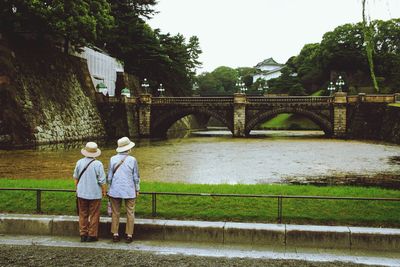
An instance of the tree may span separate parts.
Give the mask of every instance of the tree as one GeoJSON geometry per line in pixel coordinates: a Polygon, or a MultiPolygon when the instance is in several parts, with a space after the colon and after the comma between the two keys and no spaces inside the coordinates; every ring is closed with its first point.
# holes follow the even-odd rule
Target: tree
{"type": "Polygon", "coordinates": [[[221,82],[215,78],[215,77],[212,73],[207,72],[200,74],[197,78],[197,82],[199,87],[199,91],[201,95],[219,94],[223,94],[224,92],[224,88],[221,82]]]}
{"type": "Polygon", "coordinates": [[[238,78],[238,74],[236,70],[229,67],[224,66],[220,66],[213,71],[212,74],[220,83],[222,86],[222,91],[225,93],[234,93],[236,90],[236,82],[238,78]]]}
{"type": "Polygon", "coordinates": [[[305,44],[300,53],[297,57],[290,58],[286,64],[291,72],[291,76],[298,76],[299,82],[308,94],[311,94],[319,88],[321,84],[329,78],[329,73],[325,70],[321,64],[321,45],[317,43],[312,44],[305,44]]]}
{"type": "Polygon", "coordinates": [[[362,23],[363,27],[364,39],[366,44],[365,46],[369,67],[370,73],[373,84],[376,91],[379,92],[379,88],[377,80],[375,74],[373,56],[373,28],[366,14],[366,6],[367,0],[362,0],[362,23]]]}
{"type": "Polygon", "coordinates": [[[191,37],[187,43],[183,35],[179,34],[172,36],[169,34],[159,34],[161,50],[170,60],[169,68],[164,71],[164,79],[166,84],[168,85],[175,95],[187,95],[191,94],[192,85],[194,81],[195,74],[195,70],[199,65],[198,57],[201,52],[198,39],[197,37],[191,37]]]}
{"type": "Polygon", "coordinates": [[[286,67],[282,68],[282,73],[280,77],[273,79],[271,79],[267,82],[269,86],[269,92],[279,94],[300,95],[305,95],[305,91],[303,87],[300,83],[298,76],[293,75],[293,74],[290,68],[286,67]]]}
{"type": "Polygon", "coordinates": [[[251,67],[240,67],[236,69],[237,73],[238,73],[239,77],[241,77],[243,82],[244,82],[246,86],[250,88],[253,84],[253,77],[256,73],[256,69],[251,67]]]}
{"type": "Polygon", "coordinates": [[[68,0],[70,1],[58,0],[47,1],[17,0],[14,1],[6,0],[0,4],[0,15],[2,18],[2,23],[0,30],[9,34],[28,33],[35,36],[39,39],[47,38],[54,42],[58,42],[63,40],[65,50],[67,53],[70,44],[77,48],[87,45],[95,43],[98,36],[113,25],[113,18],[110,14],[110,6],[106,0],[68,0]]]}
{"type": "Polygon", "coordinates": [[[186,41],[185,37],[179,34],[174,36],[167,34],[162,34],[158,28],[154,30],[144,21],[156,12],[152,8],[156,4],[156,0],[117,0],[112,2],[111,12],[115,19],[115,26],[109,30],[105,36],[98,42],[98,46],[103,47],[114,56],[124,61],[124,65],[125,71],[132,73],[141,79],[146,78],[149,80],[151,88],[157,93],[156,89],[161,82],[165,88],[168,94],[177,95],[186,95],[191,94],[191,88],[195,73],[195,68],[201,63],[197,60],[201,52],[198,38],[195,36],[186,41]]]}

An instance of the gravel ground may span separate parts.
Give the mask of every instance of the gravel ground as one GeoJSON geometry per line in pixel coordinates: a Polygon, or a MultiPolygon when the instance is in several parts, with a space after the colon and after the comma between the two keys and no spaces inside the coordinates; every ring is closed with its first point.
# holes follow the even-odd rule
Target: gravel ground
{"type": "Polygon", "coordinates": [[[159,266],[171,266],[175,267],[186,266],[236,266],[240,267],[247,266],[335,266],[366,266],[363,265],[335,262],[328,263],[310,262],[291,260],[273,260],[261,259],[239,258],[223,258],[205,257],[181,255],[159,255],[149,252],[110,250],[102,249],[49,247],[39,246],[18,246],[4,245],[0,247],[0,266],[150,266],[154,267],[159,266]]]}

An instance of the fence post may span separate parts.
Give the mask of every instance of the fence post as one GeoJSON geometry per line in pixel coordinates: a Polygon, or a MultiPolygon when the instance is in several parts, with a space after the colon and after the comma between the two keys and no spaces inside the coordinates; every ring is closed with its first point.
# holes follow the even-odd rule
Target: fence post
{"type": "Polygon", "coordinates": [[[36,190],[36,213],[41,213],[41,190],[36,190]]]}
{"type": "Polygon", "coordinates": [[[157,216],[156,203],[156,193],[153,192],[152,195],[152,216],[155,217],[157,216]]]}
{"type": "Polygon", "coordinates": [[[282,222],[282,196],[278,196],[278,223],[281,224],[282,222]]]}

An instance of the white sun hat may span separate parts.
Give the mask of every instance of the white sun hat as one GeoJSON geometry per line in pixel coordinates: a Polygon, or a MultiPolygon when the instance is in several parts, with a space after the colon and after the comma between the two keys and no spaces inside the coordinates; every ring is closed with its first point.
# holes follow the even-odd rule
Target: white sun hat
{"type": "Polygon", "coordinates": [[[88,142],[85,147],[86,148],[81,149],[81,153],[86,157],[97,157],[101,155],[101,151],[102,150],[98,149],[98,145],[94,142],[88,142]]]}
{"type": "Polygon", "coordinates": [[[127,137],[123,137],[119,139],[117,143],[118,143],[118,148],[115,150],[119,153],[124,152],[129,150],[135,146],[135,143],[130,141],[131,140],[127,137]]]}

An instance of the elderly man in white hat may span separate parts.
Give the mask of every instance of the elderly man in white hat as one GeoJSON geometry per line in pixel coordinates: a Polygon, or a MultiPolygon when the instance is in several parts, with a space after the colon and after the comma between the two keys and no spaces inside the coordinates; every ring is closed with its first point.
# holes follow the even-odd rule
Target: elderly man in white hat
{"type": "Polygon", "coordinates": [[[76,164],[73,176],[75,182],[79,215],[79,229],[81,238],[81,242],[93,242],[98,240],[98,232],[100,213],[101,202],[102,196],[105,196],[107,188],[106,181],[106,177],[103,165],[96,157],[100,156],[101,152],[96,143],[92,142],[88,142],[81,152],[85,157],[79,160],[76,164]]]}
{"type": "Polygon", "coordinates": [[[127,243],[131,243],[133,239],[135,202],[136,198],[139,194],[140,188],[140,179],[137,160],[132,156],[129,155],[132,149],[135,145],[135,143],[131,142],[128,137],[123,137],[118,140],[118,147],[116,150],[118,154],[111,158],[109,167],[108,176],[109,189],[108,194],[110,198],[112,213],[112,220],[111,231],[113,235],[113,241],[116,242],[120,241],[119,232],[119,227],[120,211],[122,200],[124,200],[126,209],[127,217],[126,229],[125,230],[126,235],[125,239],[127,243]]]}

